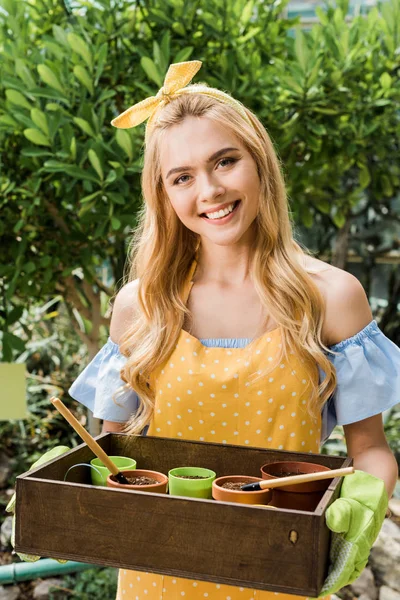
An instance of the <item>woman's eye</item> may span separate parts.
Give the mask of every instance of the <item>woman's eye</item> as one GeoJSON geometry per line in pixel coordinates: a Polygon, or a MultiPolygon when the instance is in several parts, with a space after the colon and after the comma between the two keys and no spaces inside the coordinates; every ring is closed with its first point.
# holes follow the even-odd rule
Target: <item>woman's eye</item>
{"type": "Polygon", "coordinates": [[[228,164],[230,164],[236,162],[236,160],[232,158],[225,158],[221,160],[219,164],[223,163],[221,162],[229,161],[228,164]]]}
{"type": "MultiPolygon", "coordinates": [[[[236,162],[236,159],[232,158],[224,158],[220,160],[218,164],[219,165],[224,162],[228,161],[228,165],[236,162]]],[[[189,177],[189,175],[181,175],[176,181],[175,179],[174,185],[180,185],[180,183],[185,183],[185,181],[181,182],[182,178],[189,177]]]]}
{"type": "MultiPolygon", "coordinates": [[[[179,182],[183,179],[181,178],[188,177],[190,176],[186,175],[182,175],[184,176],[180,176],[174,183],[174,185],[179,185],[179,182]]],[[[185,183],[184,181],[183,183],[185,183]]]]}

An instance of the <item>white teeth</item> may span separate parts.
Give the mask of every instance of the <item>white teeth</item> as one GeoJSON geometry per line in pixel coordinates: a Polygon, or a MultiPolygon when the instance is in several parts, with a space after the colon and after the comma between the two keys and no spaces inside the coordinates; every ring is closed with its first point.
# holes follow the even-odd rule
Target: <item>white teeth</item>
{"type": "Polygon", "coordinates": [[[216,212],[212,213],[207,213],[206,218],[212,219],[216,219],[221,218],[232,212],[235,206],[235,203],[233,203],[226,208],[216,212]]]}

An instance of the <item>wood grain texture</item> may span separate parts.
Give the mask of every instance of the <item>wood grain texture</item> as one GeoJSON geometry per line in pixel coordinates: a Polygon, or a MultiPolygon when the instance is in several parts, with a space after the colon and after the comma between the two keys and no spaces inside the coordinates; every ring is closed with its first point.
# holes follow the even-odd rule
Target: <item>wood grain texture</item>
{"type": "MultiPolygon", "coordinates": [[[[74,469],[68,476],[68,482],[63,481],[66,470],[73,464],[90,461],[94,454],[84,444],[46,465],[17,478],[16,551],[117,567],[146,571],[258,589],[317,597],[326,573],[329,541],[329,531],[325,524],[324,512],[338,494],[341,480],[336,479],[331,482],[314,513],[279,509],[273,510],[234,504],[115,489],[94,487],[90,484],[90,471],[86,467],[74,469]]],[[[259,467],[268,462],[294,459],[315,462],[334,468],[351,465],[352,461],[344,458],[196,442],[106,433],[96,438],[108,454],[130,456],[138,460],[138,467],[157,470],[167,474],[169,469],[180,466],[203,466],[216,471],[217,475],[244,474],[259,476],[259,467]]]]}

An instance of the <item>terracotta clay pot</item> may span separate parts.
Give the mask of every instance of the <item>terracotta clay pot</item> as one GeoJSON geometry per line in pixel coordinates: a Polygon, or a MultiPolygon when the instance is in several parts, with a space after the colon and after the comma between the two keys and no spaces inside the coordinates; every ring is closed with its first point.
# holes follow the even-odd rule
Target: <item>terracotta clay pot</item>
{"type": "Polygon", "coordinates": [[[215,479],[212,485],[212,496],[216,501],[233,502],[244,504],[263,505],[269,504],[272,498],[272,491],[268,489],[257,491],[250,491],[232,490],[220,487],[225,483],[230,482],[237,482],[242,481],[246,483],[252,483],[262,480],[259,478],[248,476],[232,475],[234,476],[226,476],[215,479]]]}
{"type": "MultiPolygon", "coordinates": [[[[328,479],[317,481],[294,485],[290,485],[278,488],[272,490],[273,494],[271,505],[281,508],[294,509],[313,512],[319,503],[325,491],[333,480],[328,479]]],[[[315,463],[287,461],[266,464],[261,467],[262,479],[274,479],[291,474],[302,474],[326,471],[330,470],[328,467],[315,463]]]]}
{"type": "Polygon", "coordinates": [[[112,487],[120,489],[129,489],[137,491],[161,493],[166,493],[168,481],[168,477],[162,473],[149,470],[134,469],[134,471],[130,470],[122,470],[121,473],[126,477],[136,477],[145,476],[157,480],[157,484],[141,485],[134,485],[122,484],[111,479],[111,475],[108,476],[107,481],[107,487],[112,487]]]}

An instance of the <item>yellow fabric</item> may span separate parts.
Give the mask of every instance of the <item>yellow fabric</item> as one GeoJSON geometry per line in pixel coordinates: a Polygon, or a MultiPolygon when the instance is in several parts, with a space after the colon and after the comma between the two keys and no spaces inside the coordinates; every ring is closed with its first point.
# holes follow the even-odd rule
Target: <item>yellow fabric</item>
{"type": "MultiPolygon", "coordinates": [[[[252,348],[226,348],[206,347],[196,338],[182,330],[175,349],[167,361],[154,372],[152,380],[156,393],[155,412],[147,435],[193,440],[318,453],[320,445],[321,419],[312,421],[306,409],[309,392],[307,388],[311,375],[294,355],[289,355],[289,360],[278,361],[281,344],[281,332],[279,328],[265,334],[256,340],[252,348]],[[252,383],[252,373],[264,369],[267,364],[271,370],[257,382],[252,383]]],[[[190,600],[291,600],[301,597],[206,582],[120,569],[117,600],[181,600],[184,596],[190,600]]],[[[192,284],[190,280],[195,266],[195,262],[190,272],[185,297],[186,302],[192,284]]]]}
{"type": "Polygon", "coordinates": [[[147,140],[153,126],[156,121],[156,117],[159,109],[176,97],[182,94],[193,93],[201,93],[212,97],[220,101],[233,107],[252,125],[242,104],[226,93],[215,88],[211,88],[204,84],[196,84],[189,87],[186,87],[202,65],[201,61],[195,60],[172,64],[169,68],[162,87],[156,95],[148,98],[132,106],[111,121],[111,123],[114,127],[123,129],[132,128],[138,125],[148,119],[145,136],[147,140]]]}

